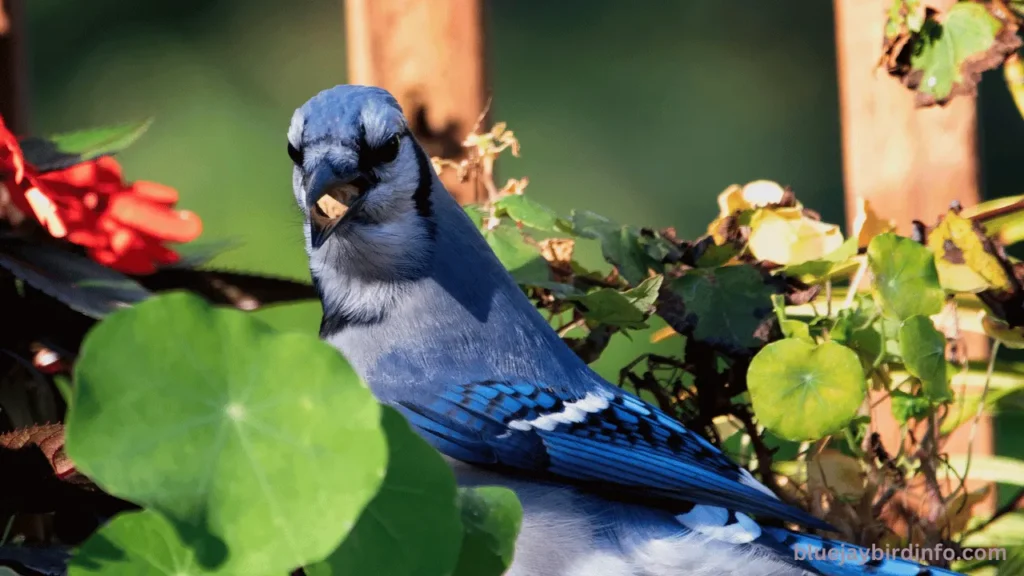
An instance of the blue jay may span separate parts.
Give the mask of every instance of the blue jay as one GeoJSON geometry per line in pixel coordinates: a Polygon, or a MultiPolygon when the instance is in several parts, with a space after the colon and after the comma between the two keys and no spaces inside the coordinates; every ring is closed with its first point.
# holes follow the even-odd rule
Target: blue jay
{"type": "Polygon", "coordinates": [[[422,437],[449,459],[460,485],[502,485],[516,491],[525,512],[510,576],[852,575],[873,574],[888,576],[954,574],[891,558],[873,558],[863,548],[756,523],[747,513],[827,530],[829,525],[785,503],[711,444],[653,406],[600,378],[564,344],[500,263],[474,224],[441,184],[426,153],[415,140],[396,100],[383,88],[343,85],[319,93],[295,112],[287,135],[295,198],[305,217],[305,238],[312,279],[324,307],[320,336],[343,354],[381,402],[399,409],[422,437]]]}

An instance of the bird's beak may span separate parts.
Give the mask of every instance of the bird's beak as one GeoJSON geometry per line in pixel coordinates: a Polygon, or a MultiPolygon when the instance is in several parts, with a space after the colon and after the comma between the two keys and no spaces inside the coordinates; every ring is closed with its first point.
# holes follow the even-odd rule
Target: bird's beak
{"type": "Polygon", "coordinates": [[[348,181],[342,181],[334,178],[324,186],[316,182],[311,189],[319,191],[319,196],[310,208],[310,236],[312,249],[321,247],[336,229],[362,202],[365,197],[365,193],[371,186],[370,181],[361,174],[348,181]]]}

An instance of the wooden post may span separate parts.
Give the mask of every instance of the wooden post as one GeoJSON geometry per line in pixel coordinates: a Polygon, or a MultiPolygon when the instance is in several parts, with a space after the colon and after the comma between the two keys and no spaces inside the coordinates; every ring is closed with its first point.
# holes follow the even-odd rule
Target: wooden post
{"type": "MultiPolygon", "coordinates": [[[[355,84],[374,85],[387,89],[398,99],[411,123],[414,134],[430,155],[457,160],[465,155],[460,143],[473,127],[486,105],[486,89],[482,0],[345,0],[348,55],[348,82],[355,84]]],[[[474,182],[460,183],[446,174],[445,185],[460,203],[469,203],[486,199],[486,191],[474,182]]]]}
{"type": "MultiPolygon", "coordinates": [[[[932,226],[956,199],[967,207],[980,200],[976,137],[976,100],[972,97],[956,97],[945,107],[915,108],[913,93],[877,66],[882,52],[883,29],[890,0],[834,0],[847,221],[851,227],[858,196],[867,199],[879,215],[896,221],[902,233],[908,233],[915,219],[932,226]]],[[[875,407],[875,415],[884,424],[879,430],[886,446],[892,453],[902,440],[886,400],[875,407]]],[[[992,455],[994,444],[992,422],[987,416],[980,423],[973,444],[973,455],[992,455]]],[[[965,454],[969,445],[970,424],[953,433],[944,447],[949,454],[965,454]]],[[[967,348],[971,359],[986,358],[989,350],[986,338],[967,338],[967,348]]],[[[929,0],[925,3],[940,10],[948,9],[956,0],[929,0]]],[[[981,508],[991,512],[995,498],[988,498],[981,508]]]]}
{"type": "Polygon", "coordinates": [[[0,112],[8,129],[18,135],[25,135],[28,130],[27,105],[27,78],[24,31],[24,0],[0,0],[0,112]]]}

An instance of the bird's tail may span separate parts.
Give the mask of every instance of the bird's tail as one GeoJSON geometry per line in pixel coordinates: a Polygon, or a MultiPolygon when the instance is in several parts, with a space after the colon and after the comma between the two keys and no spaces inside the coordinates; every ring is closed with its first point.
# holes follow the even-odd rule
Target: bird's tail
{"type": "Polygon", "coordinates": [[[866,575],[889,576],[964,576],[951,570],[921,565],[918,561],[934,562],[951,553],[942,548],[928,549],[907,549],[906,553],[902,550],[878,548],[868,548],[812,535],[797,533],[777,527],[762,527],[760,542],[787,553],[788,559],[799,565],[807,566],[824,576],[862,576],[866,575]]]}

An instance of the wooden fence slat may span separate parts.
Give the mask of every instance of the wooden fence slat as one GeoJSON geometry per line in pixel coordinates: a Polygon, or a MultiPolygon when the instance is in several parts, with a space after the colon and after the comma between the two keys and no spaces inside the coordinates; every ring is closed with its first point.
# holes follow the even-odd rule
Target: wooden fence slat
{"type": "MultiPolygon", "coordinates": [[[[354,84],[375,85],[389,90],[398,99],[411,123],[414,133],[430,155],[453,159],[463,158],[462,140],[473,127],[485,107],[487,94],[482,0],[345,0],[345,8],[348,54],[348,81],[354,84]]],[[[459,183],[446,173],[445,185],[462,204],[486,199],[486,191],[473,183],[459,183]]]]}
{"type": "MultiPolygon", "coordinates": [[[[877,66],[882,53],[883,29],[890,0],[834,0],[841,120],[845,199],[848,226],[852,226],[856,198],[866,198],[879,215],[896,221],[902,234],[909,233],[913,219],[932,226],[955,199],[969,207],[980,200],[976,136],[976,98],[959,96],[944,108],[915,109],[913,93],[877,66]]],[[[902,440],[899,428],[893,419],[887,399],[875,407],[876,414],[885,425],[879,429],[885,445],[892,453],[902,440]]],[[[994,447],[993,426],[987,415],[980,423],[973,442],[973,455],[992,455],[994,447]]],[[[968,451],[970,424],[952,434],[944,448],[949,454],[964,454],[968,451]]],[[[989,350],[987,339],[971,337],[965,342],[971,359],[986,359],[989,350]]],[[[930,0],[927,4],[941,10],[948,9],[956,0],[930,0]]],[[[977,511],[992,511],[995,498],[988,498],[977,511]]],[[[976,488],[981,484],[969,482],[969,487],[976,488]]]]}

